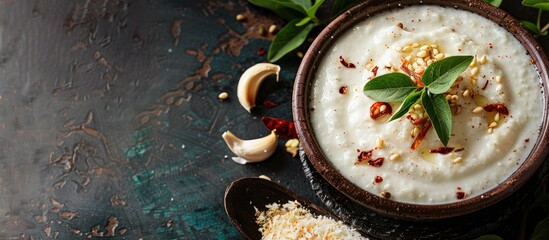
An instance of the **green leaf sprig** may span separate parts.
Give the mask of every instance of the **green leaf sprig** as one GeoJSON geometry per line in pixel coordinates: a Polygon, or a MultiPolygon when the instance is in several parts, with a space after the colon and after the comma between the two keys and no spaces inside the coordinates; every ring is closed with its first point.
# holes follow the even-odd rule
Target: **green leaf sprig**
{"type": "Polygon", "coordinates": [[[303,45],[307,38],[314,28],[324,25],[329,20],[361,2],[361,0],[335,0],[332,6],[332,16],[326,21],[321,21],[316,15],[318,10],[325,2],[325,0],[314,0],[314,5],[312,0],[248,0],[251,4],[270,10],[279,16],[289,21],[277,34],[270,46],[267,57],[270,62],[276,62],[289,53],[303,45]]]}
{"type": "Polygon", "coordinates": [[[435,62],[427,67],[421,79],[424,86],[420,86],[412,81],[410,77],[402,73],[391,73],[378,76],[366,83],[363,90],[364,94],[375,101],[390,102],[403,102],[399,108],[391,117],[389,121],[397,119],[406,114],[411,107],[420,102],[427,114],[439,138],[444,145],[447,146],[452,129],[452,115],[449,104],[443,94],[450,88],[461,73],[467,69],[473,60],[474,56],[452,56],[435,62]]]}
{"type": "Polygon", "coordinates": [[[502,1],[503,0],[483,0],[483,1],[492,5],[496,7],[499,7],[501,5],[502,1]]]}
{"type": "Polygon", "coordinates": [[[545,11],[549,11],[549,0],[523,0],[522,5],[538,9],[537,21],[535,23],[528,21],[522,21],[523,26],[530,30],[530,31],[536,35],[540,36],[544,36],[548,35],[549,25],[549,23],[548,23],[542,27],[541,23],[542,13],[545,11]]]}

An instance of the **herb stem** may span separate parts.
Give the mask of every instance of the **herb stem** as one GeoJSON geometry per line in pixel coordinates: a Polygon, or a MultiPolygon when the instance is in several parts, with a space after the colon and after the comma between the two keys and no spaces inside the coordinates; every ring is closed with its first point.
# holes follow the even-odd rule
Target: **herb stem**
{"type": "Polygon", "coordinates": [[[549,30],[549,23],[548,23],[539,31],[542,33],[548,30],[549,30]]]}
{"type": "Polygon", "coordinates": [[[538,10],[537,23],[537,28],[540,29],[541,29],[540,21],[541,21],[542,10],[540,9],[538,10]]]}

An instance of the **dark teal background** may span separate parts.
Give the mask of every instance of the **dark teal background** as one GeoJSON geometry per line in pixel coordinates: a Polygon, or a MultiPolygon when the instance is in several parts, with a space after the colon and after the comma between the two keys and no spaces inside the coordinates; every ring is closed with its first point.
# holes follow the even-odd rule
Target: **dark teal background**
{"type": "MultiPolygon", "coordinates": [[[[228,129],[245,140],[269,134],[261,122],[261,115],[291,120],[291,89],[300,59],[293,53],[279,62],[282,67],[280,82],[267,81],[260,91],[257,108],[250,114],[240,106],[236,97],[236,86],[241,73],[253,64],[266,61],[266,56],[257,55],[258,48],[268,48],[272,35],[260,36],[257,29],[275,24],[281,27],[284,22],[275,16],[242,0],[218,1],[112,0],[0,0],[0,239],[81,239],[108,235],[112,238],[142,239],[240,239],[239,235],[228,220],[223,209],[223,196],[226,186],[235,179],[264,174],[308,199],[319,203],[304,175],[299,160],[286,154],[281,140],[276,154],[263,163],[242,166],[231,161],[232,154],[221,139],[221,134],[228,129]],[[266,99],[279,105],[271,109],[260,105],[266,99]],[[217,96],[225,90],[231,97],[226,101],[220,101],[217,96]],[[248,18],[245,22],[237,22],[234,17],[241,12],[248,18]]],[[[505,1],[502,8],[521,18],[535,19],[536,11],[521,7],[518,1],[505,1]]],[[[514,238],[519,231],[512,228],[517,221],[503,222],[498,232],[514,238]]],[[[545,37],[542,46],[548,47],[545,37]]]]}

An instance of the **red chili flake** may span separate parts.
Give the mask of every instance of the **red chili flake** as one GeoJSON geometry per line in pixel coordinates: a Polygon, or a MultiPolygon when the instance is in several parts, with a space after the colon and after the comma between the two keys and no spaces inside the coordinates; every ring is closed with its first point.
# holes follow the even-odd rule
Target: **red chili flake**
{"type": "Polygon", "coordinates": [[[423,82],[421,80],[421,76],[416,73],[417,72],[412,71],[407,67],[408,63],[407,59],[401,58],[401,65],[400,69],[402,70],[413,79],[417,86],[424,86],[423,82]]]}
{"type": "Polygon", "coordinates": [[[465,198],[466,197],[466,193],[464,192],[458,191],[460,192],[456,192],[456,198],[460,200],[465,198]]]}
{"type": "Polygon", "coordinates": [[[457,187],[457,190],[462,190],[462,188],[461,187],[457,187]]]}
{"type": "Polygon", "coordinates": [[[431,126],[432,125],[430,121],[427,121],[418,134],[414,140],[411,146],[412,151],[413,150],[416,150],[419,146],[425,137],[431,126]]]}
{"type": "Polygon", "coordinates": [[[275,103],[275,102],[267,100],[266,99],[263,103],[263,107],[264,106],[267,108],[273,108],[279,105],[275,103]]]}
{"type": "Polygon", "coordinates": [[[341,86],[339,90],[339,93],[344,95],[347,94],[348,88],[347,86],[341,86]]]}
{"type": "Polygon", "coordinates": [[[482,88],[482,90],[486,90],[487,87],[489,83],[489,79],[488,79],[485,84],[482,88]]]}
{"type": "Polygon", "coordinates": [[[492,49],[493,48],[493,44],[491,43],[489,43],[489,48],[492,49]]]}
{"type": "Polygon", "coordinates": [[[342,57],[344,56],[339,56],[340,61],[342,65],[348,68],[356,68],[356,67],[353,63],[349,63],[342,57]]]}
{"type": "Polygon", "coordinates": [[[382,182],[383,180],[384,179],[380,176],[376,176],[375,178],[375,182],[378,183],[382,182]]]}
{"type": "Polygon", "coordinates": [[[509,112],[505,105],[500,103],[497,103],[493,104],[489,104],[483,107],[485,111],[491,112],[496,111],[501,114],[508,115],[509,113],[509,112]]]}
{"type": "Polygon", "coordinates": [[[458,148],[460,149],[455,149],[454,152],[460,152],[466,150],[463,148],[458,148]]]}
{"type": "Polygon", "coordinates": [[[257,51],[257,53],[260,57],[261,56],[265,55],[266,51],[263,47],[260,47],[257,51]]]}
{"type": "Polygon", "coordinates": [[[430,153],[435,153],[442,154],[444,155],[449,153],[453,151],[455,149],[451,147],[441,147],[434,149],[430,150],[430,153]]]}
{"type": "Polygon", "coordinates": [[[368,163],[370,166],[377,167],[381,167],[383,165],[384,159],[385,158],[381,157],[379,158],[378,158],[374,160],[369,160],[368,163]]]}
{"type": "Polygon", "coordinates": [[[370,108],[370,117],[375,120],[376,119],[381,117],[386,114],[388,115],[392,114],[392,110],[391,105],[385,102],[375,102],[370,108]],[[385,108],[382,112],[381,107],[384,106],[385,106],[385,108]]]}
{"type": "Polygon", "coordinates": [[[531,140],[529,138],[524,140],[526,141],[525,142],[527,143],[531,140]]]}
{"type": "Polygon", "coordinates": [[[294,123],[291,121],[289,121],[281,119],[269,117],[264,117],[263,116],[262,121],[266,127],[267,128],[272,131],[276,129],[276,133],[277,133],[279,137],[288,139],[297,138],[297,134],[294,123]]]}
{"type": "MultiPolygon", "coordinates": [[[[427,117],[423,117],[425,118],[416,119],[411,122],[415,125],[420,125],[425,123],[428,119],[427,117]]],[[[411,115],[409,115],[410,117],[411,120],[411,115]]]]}
{"type": "Polygon", "coordinates": [[[372,156],[373,150],[368,150],[370,151],[364,151],[360,152],[359,156],[357,158],[357,163],[360,163],[366,161],[370,161],[372,156]]]}
{"type": "Polygon", "coordinates": [[[377,66],[375,66],[371,71],[373,75],[368,79],[372,79],[376,77],[377,75],[377,74],[379,67],[377,66]]]}

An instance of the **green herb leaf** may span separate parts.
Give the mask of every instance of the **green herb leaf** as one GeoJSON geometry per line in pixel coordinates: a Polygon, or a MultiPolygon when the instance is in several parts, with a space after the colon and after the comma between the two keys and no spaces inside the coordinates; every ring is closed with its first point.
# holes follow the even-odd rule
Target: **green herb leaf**
{"type": "Polygon", "coordinates": [[[376,101],[391,102],[399,102],[405,100],[407,95],[413,92],[417,87],[415,83],[411,81],[410,77],[402,73],[390,73],[384,75],[378,76],[366,83],[363,89],[364,94],[370,98],[376,101]]]}
{"type": "Polygon", "coordinates": [[[309,9],[312,5],[311,0],[290,0],[287,2],[292,2],[302,7],[305,11],[309,9]]]}
{"type": "Polygon", "coordinates": [[[306,17],[304,18],[297,23],[296,22],[295,26],[299,27],[303,26],[311,21],[311,18],[310,17],[306,17]]]}
{"type": "Polygon", "coordinates": [[[307,14],[310,18],[318,20],[316,16],[316,13],[320,7],[325,1],[326,0],[316,0],[315,4],[312,7],[307,10],[307,14]]]}
{"type": "Polygon", "coordinates": [[[549,216],[546,217],[546,218],[537,224],[531,236],[530,240],[544,240],[549,239],[549,216]]]}
{"type": "Polygon", "coordinates": [[[310,22],[303,26],[296,26],[300,19],[295,19],[290,22],[282,29],[279,31],[270,46],[268,54],[268,60],[271,62],[275,62],[281,58],[288,53],[302,45],[305,41],[308,35],[313,28],[314,24],[310,22]]]}
{"type": "Polygon", "coordinates": [[[549,1],[545,0],[523,0],[522,3],[525,6],[531,7],[544,10],[549,11],[549,1]]]}
{"type": "Polygon", "coordinates": [[[543,32],[540,32],[540,30],[535,23],[534,23],[527,21],[521,21],[522,25],[528,29],[529,30],[536,35],[542,36],[546,36],[548,33],[547,31],[543,32]]]}
{"type": "Polygon", "coordinates": [[[453,56],[435,62],[428,66],[424,73],[422,78],[422,82],[426,85],[430,92],[434,94],[441,94],[447,91],[452,85],[460,74],[468,68],[474,57],[472,56],[453,56]]]}
{"type": "Polygon", "coordinates": [[[306,11],[308,8],[304,9],[301,5],[297,4],[290,0],[247,0],[254,5],[271,10],[276,14],[283,18],[287,20],[292,20],[296,18],[301,18],[307,15],[306,11]]]}
{"type": "Polygon", "coordinates": [[[496,235],[484,235],[479,237],[478,237],[473,240],[504,240],[504,239],[496,235]]]}
{"type": "Polygon", "coordinates": [[[363,1],[364,0],[335,0],[332,6],[332,15],[337,16],[353,7],[353,6],[357,5],[363,1]]]}
{"type": "Polygon", "coordinates": [[[419,100],[422,94],[425,90],[421,90],[423,91],[419,91],[413,92],[406,97],[406,98],[400,106],[398,110],[394,113],[388,121],[389,122],[399,118],[406,114],[410,108],[416,104],[419,100]]]}
{"type": "Polygon", "coordinates": [[[421,97],[421,101],[424,108],[439,138],[445,146],[447,146],[452,129],[452,116],[450,108],[448,103],[444,95],[440,94],[432,94],[428,91],[424,91],[421,97]]]}
{"type": "Polygon", "coordinates": [[[502,1],[503,0],[483,0],[483,1],[492,5],[496,7],[499,7],[501,5],[502,1]]]}

